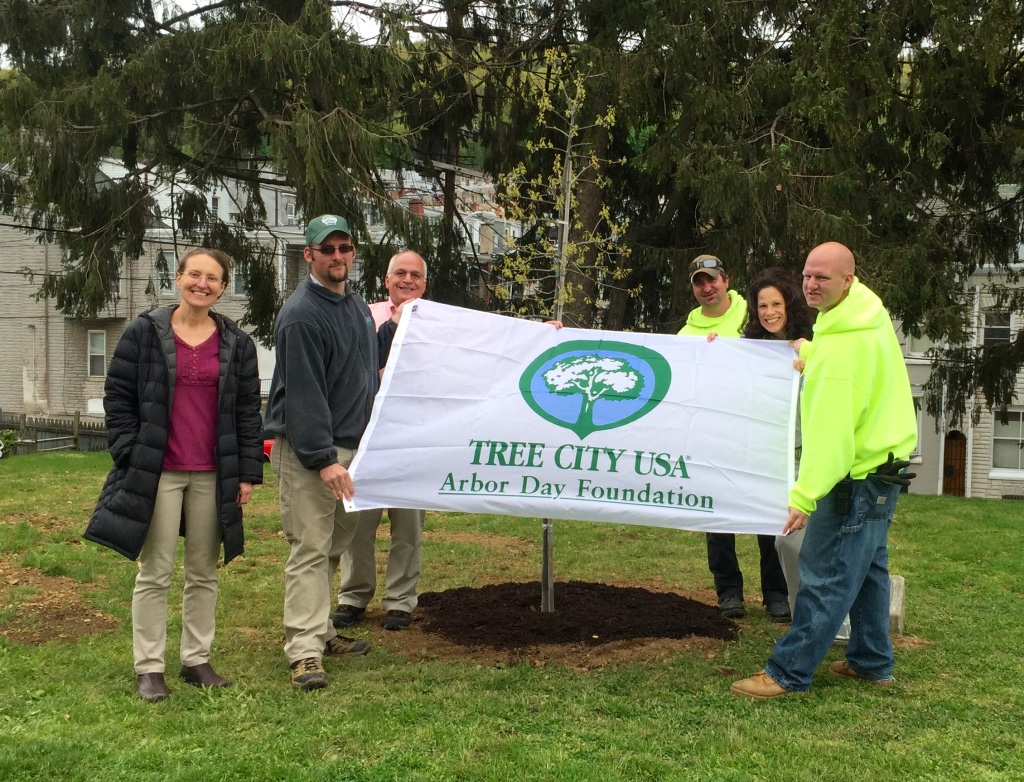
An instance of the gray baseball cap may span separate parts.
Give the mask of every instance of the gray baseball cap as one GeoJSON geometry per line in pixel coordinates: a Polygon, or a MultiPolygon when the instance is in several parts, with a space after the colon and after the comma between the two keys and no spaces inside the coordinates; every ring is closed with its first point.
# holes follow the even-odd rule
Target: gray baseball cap
{"type": "Polygon", "coordinates": [[[698,256],[690,263],[688,271],[691,284],[698,273],[704,273],[715,278],[726,273],[724,266],[718,257],[710,254],[703,254],[698,256]]]}

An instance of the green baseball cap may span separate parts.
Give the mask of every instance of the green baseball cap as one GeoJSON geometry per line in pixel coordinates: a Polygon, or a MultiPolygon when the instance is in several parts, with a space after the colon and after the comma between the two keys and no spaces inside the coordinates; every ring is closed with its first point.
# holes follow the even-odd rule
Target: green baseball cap
{"type": "Polygon", "coordinates": [[[308,223],[305,233],[305,245],[318,244],[331,233],[340,232],[350,236],[351,234],[346,219],[336,215],[327,214],[316,217],[308,223]]]}

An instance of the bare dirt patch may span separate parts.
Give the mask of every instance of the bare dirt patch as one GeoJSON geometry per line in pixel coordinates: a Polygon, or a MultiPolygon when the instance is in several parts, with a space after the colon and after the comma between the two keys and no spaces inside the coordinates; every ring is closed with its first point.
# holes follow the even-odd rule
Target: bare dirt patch
{"type": "Polygon", "coordinates": [[[81,521],[77,518],[49,513],[39,512],[30,514],[22,513],[13,513],[0,516],[0,525],[8,525],[12,526],[24,523],[43,532],[58,532],[82,526],[81,521]]]}
{"type": "Polygon", "coordinates": [[[5,624],[0,624],[0,634],[12,641],[34,645],[56,640],[72,643],[85,636],[116,628],[119,621],[86,605],[79,596],[81,584],[72,578],[47,576],[32,568],[17,567],[9,558],[0,558],[0,611],[6,613],[13,608],[13,618],[5,624]],[[26,587],[29,594],[24,600],[17,600],[12,593],[19,587],[26,587]]]}
{"type": "Polygon", "coordinates": [[[934,645],[933,641],[921,637],[905,635],[899,636],[893,635],[892,642],[894,647],[902,649],[919,649],[928,647],[934,645]]]}
{"type": "MultiPolygon", "coordinates": [[[[424,540],[435,540],[450,543],[469,545],[476,545],[506,551],[533,550],[537,547],[534,541],[516,537],[493,535],[474,532],[445,532],[439,533],[427,530],[423,534],[424,540]]],[[[377,538],[389,537],[389,531],[385,528],[378,528],[377,538]]]]}

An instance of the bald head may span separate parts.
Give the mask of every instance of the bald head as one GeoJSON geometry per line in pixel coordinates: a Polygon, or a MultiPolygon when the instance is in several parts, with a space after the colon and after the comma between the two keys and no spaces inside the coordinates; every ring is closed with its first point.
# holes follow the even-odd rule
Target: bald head
{"type": "Polygon", "coordinates": [[[409,250],[398,253],[391,258],[385,278],[385,286],[392,302],[397,306],[409,300],[422,297],[425,292],[427,268],[424,259],[414,251],[409,250]]]}
{"type": "Polygon", "coordinates": [[[855,274],[855,260],[852,251],[843,244],[836,242],[826,242],[815,247],[808,255],[808,260],[821,258],[824,262],[831,264],[843,274],[855,274]]]}
{"type": "Polygon", "coordinates": [[[808,254],[803,271],[803,290],[808,305],[824,313],[838,305],[848,294],[855,275],[855,260],[852,252],[846,246],[836,242],[827,242],[816,247],[808,254]]]}

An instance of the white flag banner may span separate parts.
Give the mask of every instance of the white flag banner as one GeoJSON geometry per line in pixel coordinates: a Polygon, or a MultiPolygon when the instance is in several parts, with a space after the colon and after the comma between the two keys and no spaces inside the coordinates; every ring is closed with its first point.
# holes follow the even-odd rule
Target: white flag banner
{"type": "Polygon", "coordinates": [[[369,423],[351,467],[356,492],[349,509],[402,507],[612,522],[706,531],[778,534],[787,516],[787,489],[793,478],[793,429],[799,378],[792,366],[794,354],[784,342],[646,334],[571,329],[463,309],[421,300],[404,310],[369,423]]]}

